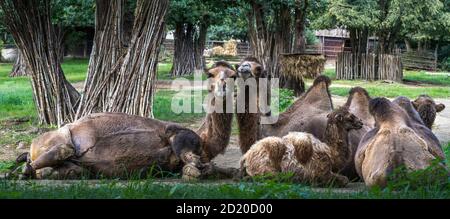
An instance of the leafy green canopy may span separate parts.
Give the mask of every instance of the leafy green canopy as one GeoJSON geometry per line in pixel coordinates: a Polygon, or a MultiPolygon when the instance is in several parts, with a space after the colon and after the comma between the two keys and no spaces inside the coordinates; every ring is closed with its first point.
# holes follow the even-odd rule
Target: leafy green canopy
{"type": "Polygon", "coordinates": [[[169,27],[173,29],[174,25],[178,23],[192,24],[196,25],[201,23],[205,24],[210,25],[216,24],[222,22],[223,18],[227,12],[227,8],[235,4],[236,0],[170,0],[170,6],[168,16],[168,21],[169,27]]]}
{"type": "Polygon", "coordinates": [[[400,36],[419,41],[447,39],[448,41],[450,29],[450,0],[429,0],[425,1],[421,0],[334,0],[328,2],[326,12],[314,22],[315,28],[331,28],[340,27],[350,29],[363,29],[367,28],[373,32],[401,32],[400,36]]]}

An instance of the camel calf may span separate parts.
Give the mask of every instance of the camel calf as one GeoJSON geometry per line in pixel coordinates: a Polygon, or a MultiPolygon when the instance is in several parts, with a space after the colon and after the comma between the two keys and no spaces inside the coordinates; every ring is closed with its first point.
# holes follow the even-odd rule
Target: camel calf
{"type": "Polygon", "coordinates": [[[351,156],[350,149],[348,145],[348,131],[362,128],[362,121],[351,113],[344,107],[335,110],[327,115],[327,121],[325,135],[326,140],[322,142],[312,134],[301,132],[291,132],[282,138],[276,137],[268,137],[261,140],[254,144],[241,159],[241,175],[246,174],[250,176],[265,175],[270,175],[282,172],[293,172],[295,181],[318,185],[324,185],[332,183],[336,183],[336,185],[343,186],[348,183],[348,178],[338,173],[345,167],[351,156]]]}

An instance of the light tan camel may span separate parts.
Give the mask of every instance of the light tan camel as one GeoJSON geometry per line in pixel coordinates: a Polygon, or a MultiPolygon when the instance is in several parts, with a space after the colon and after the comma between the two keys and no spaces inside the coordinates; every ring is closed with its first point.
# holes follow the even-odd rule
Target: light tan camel
{"type": "Polygon", "coordinates": [[[376,98],[370,101],[369,107],[370,113],[375,117],[375,128],[364,135],[358,147],[355,158],[355,166],[358,173],[368,187],[377,186],[383,187],[386,186],[389,175],[397,168],[401,166],[405,167],[410,171],[418,170],[427,168],[431,162],[437,159],[444,160],[445,156],[439,143],[435,135],[419,120],[418,114],[414,115],[413,107],[411,103],[407,98],[401,97],[394,103],[385,98],[376,98]]]}

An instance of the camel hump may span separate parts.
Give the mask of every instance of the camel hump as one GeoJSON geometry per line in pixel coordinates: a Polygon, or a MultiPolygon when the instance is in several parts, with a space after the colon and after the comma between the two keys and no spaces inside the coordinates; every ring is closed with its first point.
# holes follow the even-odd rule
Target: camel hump
{"type": "Polygon", "coordinates": [[[331,80],[328,76],[324,75],[321,75],[317,77],[316,78],[313,83],[313,86],[315,86],[321,83],[326,83],[326,84],[328,88],[331,84],[331,80]]]}
{"type": "Polygon", "coordinates": [[[312,158],[314,152],[313,143],[313,138],[314,138],[311,134],[307,134],[302,132],[290,132],[289,134],[283,137],[283,141],[287,143],[287,144],[291,144],[294,148],[294,154],[296,158],[300,163],[304,165],[308,163],[312,158]]]}
{"type": "Polygon", "coordinates": [[[401,126],[399,129],[398,134],[396,137],[397,141],[401,144],[406,144],[410,145],[410,144],[414,145],[414,144],[427,151],[429,150],[428,144],[427,144],[425,140],[421,137],[411,128],[407,126],[401,126]]]}
{"type": "Polygon", "coordinates": [[[370,96],[368,92],[364,88],[357,86],[358,87],[353,87],[349,92],[349,94],[350,96],[356,93],[358,93],[363,95],[369,98],[370,98],[370,96]]]}

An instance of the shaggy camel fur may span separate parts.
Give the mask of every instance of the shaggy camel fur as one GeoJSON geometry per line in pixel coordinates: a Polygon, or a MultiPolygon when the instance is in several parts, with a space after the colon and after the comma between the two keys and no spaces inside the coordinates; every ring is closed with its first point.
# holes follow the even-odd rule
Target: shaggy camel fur
{"type": "Polygon", "coordinates": [[[370,187],[375,186],[386,187],[388,176],[392,173],[394,169],[401,166],[405,166],[410,171],[418,170],[427,168],[433,160],[438,159],[444,160],[445,156],[437,139],[429,128],[425,127],[413,109],[411,102],[406,97],[401,97],[393,103],[385,98],[377,98],[370,101],[369,107],[370,113],[375,117],[375,128],[365,134],[361,141],[355,156],[355,166],[358,173],[364,180],[365,184],[370,187]]]}
{"type": "Polygon", "coordinates": [[[224,152],[229,143],[233,116],[233,112],[226,112],[227,104],[226,97],[231,98],[232,90],[228,90],[227,83],[231,81],[226,79],[235,79],[237,75],[232,66],[226,62],[220,61],[214,64],[211,68],[206,71],[209,78],[211,86],[208,87],[208,90],[211,95],[214,94],[213,101],[212,99],[213,104],[219,104],[218,107],[223,106],[223,112],[218,112],[214,111],[207,114],[201,126],[197,131],[197,134],[201,137],[204,154],[202,160],[206,163],[208,162],[218,155],[224,152]]]}
{"type": "Polygon", "coordinates": [[[244,156],[241,160],[241,171],[251,176],[270,174],[275,174],[281,172],[293,172],[296,181],[314,184],[328,184],[334,180],[340,185],[345,185],[349,180],[345,177],[337,174],[346,164],[350,158],[348,143],[348,131],[355,129],[360,129],[362,126],[362,122],[345,108],[341,108],[334,111],[327,116],[327,127],[325,133],[325,137],[326,141],[323,143],[312,134],[300,132],[292,132],[282,138],[276,137],[268,137],[261,140],[254,144],[244,156]]]}
{"type": "Polygon", "coordinates": [[[327,125],[327,116],[333,109],[333,105],[330,93],[328,89],[332,81],[326,76],[320,76],[315,79],[313,84],[306,93],[301,96],[298,100],[283,113],[280,114],[278,120],[275,124],[265,125],[262,126],[262,130],[263,136],[276,136],[280,137],[286,135],[290,132],[304,132],[311,133],[321,141],[325,140],[324,136],[327,125]]]}
{"type": "Polygon", "coordinates": [[[363,88],[359,87],[355,87],[350,90],[348,99],[344,106],[349,109],[349,111],[362,120],[363,124],[363,128],[356,130],[351,130],[349,133],[349,146],[351,154],[350,155],[350,160],[344,168],[341,173],[346,176],[351,180],[359,178],[355,168],[354,159],[359,143],[364,134],[371,130],[374,127],[375,123],[373,116],[369,113],[369,103],[371,99],[367,91],[363,88]]]}
{"type": "Polygon", "coordinates": [[[441,103],[439,104],[435,103],[435,102],[430,96],[426,95],[420,95],[417,99],[412,102],[412,103],[414,107],[418,112],[423,121],[428,128],[432,129],[436,116],[437,113],[442,111],[445,109],[445,105],[441,103]]]}

